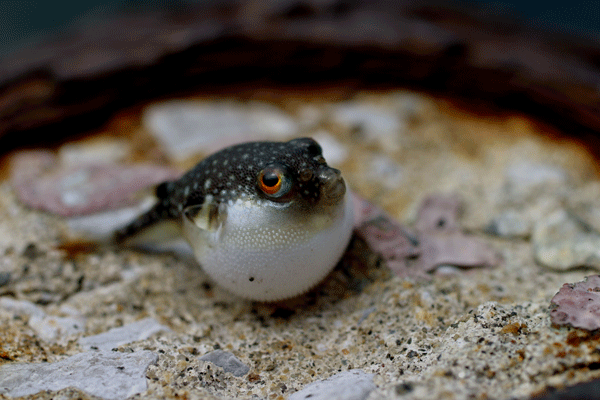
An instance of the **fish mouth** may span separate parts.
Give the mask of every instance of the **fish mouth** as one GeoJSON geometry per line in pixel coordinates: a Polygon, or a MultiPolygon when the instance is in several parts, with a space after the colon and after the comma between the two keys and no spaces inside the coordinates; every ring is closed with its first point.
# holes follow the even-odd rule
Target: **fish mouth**
{"type": "Polygon", "coordinates": [[[322,166],[317,172],[321,202],[326,205],[334,205],[339,203],[343,198],[346,192],[346,186],[340,170],[330,167],[322,166]]]}

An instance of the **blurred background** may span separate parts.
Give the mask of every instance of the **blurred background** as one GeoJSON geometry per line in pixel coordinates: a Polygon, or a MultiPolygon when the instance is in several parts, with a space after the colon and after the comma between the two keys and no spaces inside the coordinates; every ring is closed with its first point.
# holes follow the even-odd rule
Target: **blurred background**
{"type": "Polygon", "coordinates": [[[310,91],[334,84],[349,94],[364,89],[405,88],[447,98],[478,109],[518,111],[534,117],[594,146],[600,126],[600,3],[580,0],[545,3],[543,8],[532,2],[496,1],[283,0],[279,1],[223,0],[45,2],[12,0],[0,2],[0,150],[5,151],[34,143],[59,141],[73,134],[101,126],[118,111],[159,98],[202,93],[216,93],[238,96],[250,86],[310,91]]]}
{"type": "MultiPolygon", "coordinates": [[[[211,0],[178,0],[174,1],[156,0],[143,1],[137,0],[92,0],[84,2],[76,1],[41,1],[7,0],[0,3],[0,55],[5,56],[53,32],[58,32],[72,25],[94,20],[124,10],[149,10],[167,7],[174,7],[197,3],[207,3],[211,0]]],[[[513,0],[499,1],[471,0],[469,1],[453,2],[468,7],[468,3],[514,19],[519,18],[529,25],[545,29],[553,29],[594,36],[600,33],[600,5],[597,1],[585,0],[546,2],[541,7],[539,3],[513,0]]]]}

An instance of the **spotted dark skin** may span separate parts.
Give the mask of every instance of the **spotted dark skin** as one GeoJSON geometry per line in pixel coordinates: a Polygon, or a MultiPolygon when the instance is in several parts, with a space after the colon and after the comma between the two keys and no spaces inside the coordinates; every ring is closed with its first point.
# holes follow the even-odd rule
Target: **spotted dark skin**
{"type": "Polygon", "coordinates": [[[220,286],[238,296],[259,301],[273,301],[297,295],[311,288],[326,276],[340,259],[350,240],[353,228],[353,202],[339,170],[327,166],[319,143],[307,137],[284,142],[251,142],[229,147],[205,159],[178,180],[161,184],[156,191],[158,201],[152,209],[118,232],[116,238],[120,242],[154,224],[167,220],[179,220],[184,236],[203,270],[220,286]]]}
{"type": "MultiPolygon", "coordinates": [[[[317,175],[326,164],[321,146],[311,138],[300,138],[285,142],[250,142],[228,147],[206,158],[176,181],[164,182],[157,187],[156,194],[158,201],[154,207],[128,225],[116,232],[115,236],[116,242],[121,242],[159,221],[181,218],[185,210],[193,206],[202,206],[208,198],[210,204],[217,205],[235,201],[241,198],[245,200],[264,200],[282,202],[292,199],[303,202],[308,206],[322,200],[321,181],[317,175]],[[282,169],[292,187],[284,195],[276,197],[257,189],[259,174],[263,171],[262,181],[269,185],[276,184],[277,176],[270,172],[270,167],[282,169]]],[[[324,173],[340,174],[337,170],[327,167],[324,173]]]]}

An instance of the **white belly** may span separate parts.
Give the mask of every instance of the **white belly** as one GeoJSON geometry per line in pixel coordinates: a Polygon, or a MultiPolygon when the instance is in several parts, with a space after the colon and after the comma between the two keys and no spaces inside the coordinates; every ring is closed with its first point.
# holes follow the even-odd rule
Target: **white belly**
{"type": "Polygon", "coordinates": [[[254,300],[271,301],[287,298],[303,293],[317,284],[331,271],[340,259],[348,244],[353,230],[353,208],[351,194],[347,192],[343,201],[337,206],[300,216],[282,206],[260,205],[240,202],[228,207],[226,220],[216,230],[205,230],[184,218],[185,235],[203,269],[220,285],[236,295],[254,300]]]}

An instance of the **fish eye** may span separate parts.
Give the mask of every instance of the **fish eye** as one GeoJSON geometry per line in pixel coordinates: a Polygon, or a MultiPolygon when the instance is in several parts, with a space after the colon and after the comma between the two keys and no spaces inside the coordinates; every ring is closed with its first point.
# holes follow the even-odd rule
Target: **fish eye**
{"type": "Polygon", "coordinates": [[[260,173],[258,177],[258,186],[260,190],[268,196],[276,198],[281,197],[288,193],[292,186],[291,184],[291,180],[286,171],[283,167],[276,165],[272,165],[264,168],[260,173]]]}

